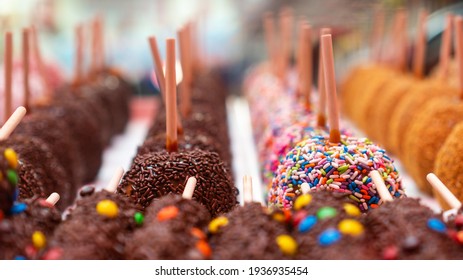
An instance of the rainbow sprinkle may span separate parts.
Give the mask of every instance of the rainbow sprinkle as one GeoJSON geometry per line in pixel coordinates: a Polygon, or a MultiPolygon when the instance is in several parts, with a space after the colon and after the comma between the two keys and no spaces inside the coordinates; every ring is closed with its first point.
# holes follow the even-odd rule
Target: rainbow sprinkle
{"type": "Polygon", "coordinates": [[[372,208],[378,207],[382,202],[369,175],[370,170],[378,170],[382,175],[387,187],[394,198],[404,197],[404,191],[401,185],[401,178],[385,150],[377,146],[366,138],[358,138],[343,136],[340,144],[331,144],[326,136],[315,136],[297,144],[295,148],[288,152],[285,158],[278,167],[277,174],[273,180],[272,187],[269,191],[268,198],[269,205],[285,209],[292,209],[295,198],[301,194],[301,184],[306,183],[313,189],[320,189],[348,193],[350,198],[357,203],[360,209],[365,212],[372,208]]]}

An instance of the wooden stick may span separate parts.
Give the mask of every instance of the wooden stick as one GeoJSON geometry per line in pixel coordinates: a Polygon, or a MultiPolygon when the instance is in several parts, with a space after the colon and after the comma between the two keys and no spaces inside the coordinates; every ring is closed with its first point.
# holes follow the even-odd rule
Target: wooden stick
{"type": "Polygon", "coordinates": [[[280,78],[285,85],[287,81],[287,74],[291,53],[292,30],[293,26],[293,21],[294,21],[292,9],[288,7],[284,7],[280,13],[281,47],[282,45],[281,51],[280,66],[279,64],[280,70],[280,78]]]}
{"type": "Polygon", "coordinates": [[[372,170],[369,174],[372,180],[375,185],[379,195],[381,199],[385,202],[389,202],[393,200],[393,198],[390,193],[386,186],[382,177],[377,170],[372,170]]]}
{"type": "Polygon", "coordinates": [[[334,65],[334,60],[332,44],[332,39],[331,35],[322,35],[321,38],[321,48],[323,60],[323,64],[325,79],[325,85],[327,94],[328,106],[329,121],[330,127],[330,134],[329,141],[332,143],[340,143],[341,138],[339,126],[339,112],[337,100],[336,85],[334,65]]]}
{"type": "Polygon", "coordinates": [[[2,127],[0,129],[0,141],[2,140],[6,140],[11,134],[24,117],[27,111],[25,107],[19,106],[15,111],[6,121],[2,127]]]}
{"type": "Polygon", "coordinates": [[[115,193],[118,186],[124,173],[124,169],[122,167],[118,167],[115,172],[113,176],[111,178],[108,184],[105,188],[104,190],[105,190],[111,193],[115,193]]]}
{"type": "Polygon", "coordinates": [[[4,60],[5,68],[5,72],[4,76],[5,82],[5,88],[4,109],[4,120],[8,119],[12,112],[12,86],[13,64],[13,36],[11,32],[5,32],[5,56],[4,60]]]}
{"type": "Polygon", "coordinates": [[[303,28],[304,24],[308,24],[307,20],[303,17],[299,22],[298,29],[297,50],[296,65],[296,69],[298,81],[296,91],[297,98],[298,97],[302,96],[304,91],[303,88],[303,80],[304,72],[303,74],[304,69],[303,65],[304,61],[303,54],[304,56],[305,51],[303,50],[305,46],[304,45],[304,37],[303,28]]]}
{"type": "Polygon", "coordinates": [[[397,45],[398,49],[398,56],[397,60],[398,66],[399,71],[405,71],[407,67],[407,36],[406,32],[407,28],[408,15],[406,11],[404,9],[400,9],[398,12],[398,34],[397,32],[398,41],[397,45]]]}
{"type": "Polygon", "coordinates": [[[195,188],[197,183],[197,179],[194,177],[189,177],[186,184],[185,188],[182,194],[182,198],[190,200],[193,198],[195,188]]]}
{"type": "MultiPolygon", "coordinates": [[[[318,82],[318,94],[319,92],[318,108],[317,125],[322,128],[326,127],[326,118],[327,120],[326,111],[326,89],[325,85],[324,72],[322,54],[321,47],[321,45],[319,49],[318,82]]],[[[320,32],[320,43],[321,41],[321,36],[329,34],[331,34],[331,29],[329,28],[322,28],[320,32]]]]}
{"type": "Polygon", "coordinates": [[[276,69],[277,67],[276,62],[275,39],[275,25],[273,15],[271,12],[266,12],[263,17],[263,22],[265,37],[267,52],[268,56],[268,60],[270,64],[271,70],[272,72],[276,73],[276,69]]]}
{"type": "Polygon", "coordinates": [[[181,90],[181,97],[182,95],[180,107],[181,114],[183,118],[187,118],[190,114],[192,105],[191,104],[190,71],[189,54],[188,41],[187,36],[188,38],[188,32],[186,26],[178,31],[179,44],[180,48],[180,58],[182,67],[183,79],[182,83],[180,84],[181,90]]]}
{"type": "Polygon", "coordinates": [[[91,22],[91,35],[92,33],[91,42],[91,59],[90,72],[89,74],[90,76],[98,71],[98,61],[99,63],[98,56],[99,43],[98,40],[98,23],[96,18],[94,18],[91,22]]]}
{"type": "Polygon", "coordinates": [[[191,74],[194,76],[199,70],[198,61],[199,57],[198,50],[199,49],[198,44],[198,30],[197,19],[190,21],[190,38],[189,38],[191,46],[191,74]]]}
{"type": "Polygon", "coordinates": [[[449,64],[451,53],[451,48],[452,48],[451,44],[452,36],[453,22],[454,18],[452,14],[450,13],[446,15],[445,24],[445,28],[442,35],[440,53],[439,63],[440,73],[441,80],[447,80],[447,76],[449,69],[449,64]]]}
{"type": "Polygon", "coordinates": [[[420,12],[418,26],[418,30],[415,43],[415,49],[413,61],[413,72],[416,78],[422,79],[424,75],[424,65],[426,50],[426,22],[428,14],[428,10],[421,10],[420,12]]]}
{"type": "Polygon", "coordinates": [[[30,64],[30,50],[29,29],[25,28],[24,28],[22,32],[22,44],[23,66],[23,76],[24,98],[24,106],[28,111],[30,108],[30,102],[31,104],[30,95],[30,84],[29,80],[30,64]]]}
{"type": "Polygon", "coordinates": [[[165,73],[166,86],[166,148],[168,152],[176,152],[178,149],[177,124],[177,101],[176,94],[177,96],[176,87],[176,58],[175,39],[167,39],[166,44],[167,55],[166,56],[166,75],[165,73]]]}
{"type": "Polygon", "coordinates": [[[244,176],[243,177],[243,200],[245,204],[248,204],[253,202],[253,196],[252,177],[247,175],[246,175],[244,176]]]}
{"type": "Polygon", "coordinates": [[[75,31],[75,52],[76,50],[75,59],[74,78],[74,82],[75,84],[79,84],[82,82],[84,74],[84,64],[83,66],[84,60],[84,56],[83,52],[84,46],[84,33],[83,35],[84,28],[82,24],[80,24],[76,26],[75,31]]]}
{"type": "Polygon", "coordinates": [[[39,43],[38,36],[36,30],[34,26],[33,25],[30,29],[31,38],[32,42],[32,50],[35,61],[40,74],[40,76],[46,97],[48,98],[52,93],[51,87],[48,80],[48,76],[46,67],[43,61],[39,43]]]}
{"type": "Polygon", "coordinates": [[[311,109],[311,94],[313,85],[312,78],[312,49],[311,26],[307,23],[305,23],[302,28],[303,38],[303,46],[302,50],[303,54],[302,56],[303,60],[302,67],[302,85],[304,101],[306,109],[309,110],[311,109]]]}
{"type": "Polygon", "coordinates": [[[60,195],[58,193],[54,192],[53,193],[49,195],[49,196],[46,200],[47,203],[52,206],[56,205],[56,204],[60,199],[60,195]]]}
{"type": "Polygon", "coordinates": [[[105,67],[105,43],[104,22],[104,18],[102,14],[97,15],[97,24],[98,44],[98,66],[100,71],[102,71],[105,67]]]}
{"type": "MultiPolygon", "coordinates": [[[[165,78],[163,69],[162,62],[158,47],[156,37],[152,36],[148,38],[155,68],[156,77],[158,81],[160,89],[162,100],[164,105],[166,105],[166,95],[165,90],[166,92],[165,78]]],[[[177,128],[178,134],[182,134],[183,132],[183,128],[181,119],[179,114],[177,114],[177,128]]]]}
{"type": "Polygon", "coordinates": [[[384,29],[385,19],[384,10],[382,9],[378,9],[375,13],[373,24],[372,34],[371,39],[371,45],[370,47],[372,51],[370,52],[371,60],[378,62],[380,62],[381,58],[381,51],[382,45],[381,41],[383,37],[384,33],[384,29]]]}
{"type": "Polygon", "coordinates": [[[458,209],[460,208],[462,204],[435,174],[431,173],[429,173],[426,177],[427,180],[431,185],[434,189],[452,209],[458,209]]]}
{"type": "Polygon", "coordinates": [[[153,60],[155,67],[155,72],[157,80],[159,84],[161,95],[164,103],[165,105],[166,99],[166,92],[165,94],[166,89],[164,73],[163,69],[162,62],[158,47],[156,37],[152,36],[148,38],[148,39],[150,46],[151,51],[153,60]]]}
{"type": "Polygon", "coordinates": [[[457,68],[457,74],[459,82],[459,89],[461,93],[460,95],[462,99],[463,97],[463,17],[459,16],[455,17],[455,25],[456,37],[455,41],[456,45],[455,47],[456,51],[456,58],[458,67],[457,68]]]}

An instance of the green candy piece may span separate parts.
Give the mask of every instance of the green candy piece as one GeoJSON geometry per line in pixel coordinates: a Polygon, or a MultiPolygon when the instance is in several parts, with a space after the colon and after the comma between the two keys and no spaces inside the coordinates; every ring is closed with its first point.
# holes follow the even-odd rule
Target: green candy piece
{"type": "Polygon", "coordinates": [[[337,215],[337,212],[335,208],[331,207],[323,207],[318,210],[316,216],[317,214],[318,219],[322,220],[334,217],[337,215]]]}
{"type": "Polygon", "coordinates": [[[18,176],[16,172],[17,171],[11,170],[13,169],[9,169],[8,168],[6,176],[7,174],[7,177],[8,181],[13,185],[17,185],[19,180],[18,176]]]}
{"type": "Polygon", "coordinates": [[[136,212],[134,215],[134,219],[136,224],[139,225],[143,225],[144,221],[144,215],[140,212],[136,212]]]}

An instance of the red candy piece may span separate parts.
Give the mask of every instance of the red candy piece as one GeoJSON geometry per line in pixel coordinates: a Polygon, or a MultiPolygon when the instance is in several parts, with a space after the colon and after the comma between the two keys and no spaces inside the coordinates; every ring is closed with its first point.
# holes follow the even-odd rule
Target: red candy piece
{"type": "Polygon", "coordinates": [[[455,221],[456,228],[457,227],[463,227],[463,215],[459,214],[461,215],[456,216],[455,221]]]}
{"type": "Polygon", "coordinates": [[[298,226],[299,223],[306,217],[307,217],[307,212],[303,210],[302,210],[300,211],[299,211],[295,214],[294,215],[293,220],[293,224],[294,226],[298,226]]]}
{"type": "Polygon", "coordinates": [[[43,261],[44,260],[57,260],[61,258],[62,253],[62,249],[60,248],[53,248],[49,250],[42,256],[43,261]]]}
{"type": "Polygon", "coordinates": [[[4,218],[4,214],[2,210],[0,210],[0,220],[1,222],[4,218]]]}
{"type": "Polygon", "coordinates": [[[37,252],[36,248],[32,245],[28,245],[28,247],[27,245],[25,249],[25,253],[27,257],[27,258],[31,259],[35,258],[34,257],[37,253],[37,252]]]}
{"type": "Polygon", "coordinates": [[[383,252],[383,259],[388,260],[396,260],[398,256],[398,250],[396,246],[390,246],[386,248],[385,248],[383,252]]]}

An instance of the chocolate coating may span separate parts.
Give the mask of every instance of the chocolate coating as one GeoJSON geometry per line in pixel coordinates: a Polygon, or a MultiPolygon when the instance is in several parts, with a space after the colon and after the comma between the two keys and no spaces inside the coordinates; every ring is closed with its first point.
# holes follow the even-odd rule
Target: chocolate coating
{"type": "Polygon", "coordinates": [[[185,226],[180,228],[172,225],[168,222],[163,222],[159,223],[154,223],[135,232],[131,239],[127,243],[126,250],[127,254],[125,258],[135,260],[202,260],[206,258],[197,247],[197,244],[200,239],[191,233],[191,229],[185,226]]]}
{"type": "Polygon", "coordinates": [[[211,218],[209,211],[202,205],[197,202],[196,201],[182,198],[180,195],[175,195],[169,194],[161,198],[153,200],[150,206],[146,207],[146,221],[155,221],[160,210],[168,206],[173,206],[178,207],[179,211],[177,215],[174,219],[170,219],[169,222],[173,226],[177,228],[194,227],[202,229],[206,228],[211,218]]]}
{"type": "Polygon", "coordinates": [[[42,141],[33,137],[21,135],[12,135],[6,140],[0,142],[0,147],[5,148],[9,147],[13,148],[18,155],[19,161],[18,173],[19,177],[18,187],[20,200],[36,196],[41,197],[48,197],[51,193],[56,192],[61,193],[61,198],[57,205],[58,209],[63,209],[68,204],[72,202],[74,196],[72,193],[72,185],[64,169],[57,159],[53,154],[48,146],[42,141]]]}
{"type": "Polygon", "coordinates": [[[363,220],[364,216],[358,208],[346,194],[328,191],[319,190],[308,193],[312,196],[311,202],[302,208],[294,212],[293,217],[293,233],[299,245],[298,253],[296,259],[330,260],[357,259],[355,260],[370,259],[375,259],[374,251],[370,249],[366,239],[367,235],[365,232],[357,236],[340,233],[341,237],[338,241],[328,245],[322,245],[320,242],[321,235],[329,230],[338,230],[339,223],[346,219],[355,220],[363,224],[363,220]],[[301,221],[310,216],[316,218],[316,222],[311,229],[306,231],[299,228],[301,221]],[[328,217],[323,217],[322,211],[328,207],[335,210],[334,216],[328,217]],[[345,209],[346,205],[357,208],[358,210],[358,216],[349,214],[345,209]]]}
{"type": "Polygon", "coordinates": [[[82,102],[74,102],[59,100],[50,105],[41,106],[33,108],[33,112],[39,111],[49,114],[51,118],[62,119],[71,130],[72,136],[78,144],[78,150],[84,161],[84,166],[85,170],[83,180],[84,183],[92,181],[96,177],[102,162],[103,144],[100,135],[101,131],[99,129],[98,122],[92,114],[82,102]]]}
{"type": "Polygon", "coordinates": [[[232,259],[251,260],[288,259],[289,257],[284,255],[276,242],[277,236],[287,234],[288,232],[283,224],[275,220],[265,212],[265,209],[258,203],[251,203],[244,206],[235,208],[232,212],[226,215],[228,219],[228,225],[224,226],[215,234],[211,234],[210,241],[213,252],[213,258],[223,260],[232,259]]]}
{"type": "Polygon", "coordinates": [[[9,170],[17,171],[12,168],[7,161],[4,156],[4,148],[0,154],[0,217],[6,215],[9,211],[14,201],[16,189],[16,185],[12,181],[8,180],[8,174],[9,170]]]}
{"type": "Polygon", "coordinates": [[[83,160],[78,150],[78,144],[72,136],[70,130],[62,120],[53,118],[48,114],[40,113],[33,113],[24,118],[15,130],[13,135],[21,135],[38,138],[47,144],[53,154],[65,170],[73,185],[73,192],[75,192],[77,187],[81,184],[84,170],[83,169],[83,160]]]}
{"type": "Polygon", "coordinates": [[[229,174],[226,167],[217,154],[198,150],[189,152],[169,153],[165,151],[140,155],[136,157],[130,169],[124,176],[118,188],[118,192],[127,195],[137,204],[144,208],[148,206],[154,198],[163,196],[170,193],[182,194],[186,182],[189,177],[196,177],[197,183],[193,198],[205,206],[213,217],[221,213],[225,213],[229,211],[238,203],[236,197],[239,191],[233,185],[229,174]]]}
{"type": "Polygon", "coordinates": [[[15,259],[17,257],[23,257],[27,259],[35,259],[39,258],[41,248],[34,248],[32,238],[33,233],[39,231],[45,236],[47,243],[54,230],[61,223],[61,216],[59,211],[54,207],[45,202],[45,200],[39,198],[35,198],[24,202],[28,207],[23,211],[3,220],[0,220],[0,259],[7,260],[15,259]]]}
{"type": "Polygon", "coordinates": [[[391,248],[396,249],[396,259],[413,259],[417,260],[434,259],[463,259],[463,250],[444,232],[439,232],[430,229],[427,225],[429,219],[433,218],[440,219],[440,216],[436,214],[430,209],[421,205],[418,199],[408,198],[403,198],[385,204],[377,209],[375,209],[365,217],[365,223],[370,235],[374,242],[370,242],[370,250],[374,250],[383,256],[385,251],[391,248]]]}
{"type": "Polygon", "coordinates": [[[137,211],[133,204],[125,197],[107,192],[103,190],[77,200],[75,207],[67,217],[67,219],[56,229],[51,246],[62,250],[62,259],[94,260],[95,259],[123,259],[125,243],[136,226],[134,219],[134,215],[137,211]],[[118,209],[118,213],[116,217],[112,218],[99,214],[96,209],[97,204],[103,200],[110,200],[116,203],[118,209]]]}

